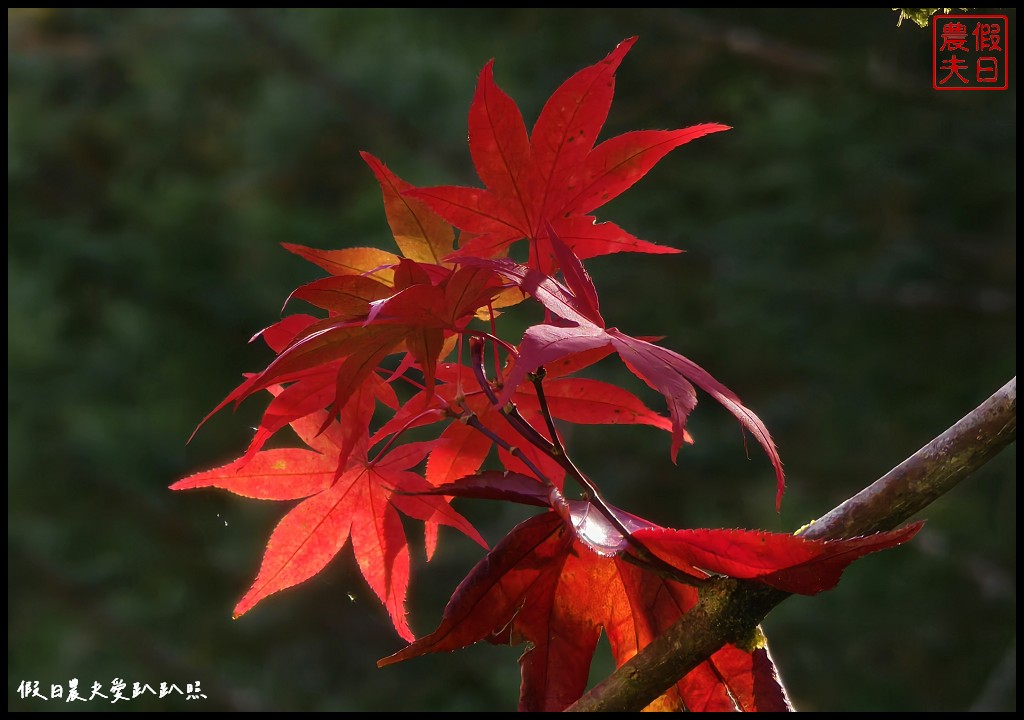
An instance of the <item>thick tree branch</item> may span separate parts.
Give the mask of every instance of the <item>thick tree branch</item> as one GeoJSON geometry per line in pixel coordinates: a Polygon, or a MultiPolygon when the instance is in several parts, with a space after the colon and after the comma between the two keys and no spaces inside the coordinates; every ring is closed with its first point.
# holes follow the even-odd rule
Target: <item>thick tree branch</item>
{"type": "MultiPolygon", "coordinates": [[[[803,536],[824,539],[850,537],[892,529],[940,497],[1016,440],[1016,380],[1015,376],[981,405],[883,477],[800,531],[803,536]]],[[[634,711],[642,709],[726,643],[742,641],[788,594],[751,581],[715,579],[701,590],[701,602],[658,638],[570,707],[569,711],[634,711]]]]}
{"type": "Polygon", "coordinates": [[[806,527],[800,534],[809,538],[833,538],[850,537],[892,529],[933,502],[991,459],[1016,439],[1016,380],[1015,376],[981,405],[877,481],[806,527]]]}

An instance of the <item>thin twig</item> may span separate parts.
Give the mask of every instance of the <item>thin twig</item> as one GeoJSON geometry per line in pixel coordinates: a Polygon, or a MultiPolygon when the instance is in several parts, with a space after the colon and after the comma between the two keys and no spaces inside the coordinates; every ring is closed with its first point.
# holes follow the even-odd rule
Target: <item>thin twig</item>
{"type": "Polygon", "coordinates": [[[513,446],[481,423],[479,419],[474,413],[467,410],[467,414],[459,417],[459,421],[463,422],[480,432],[526,465],[536,476],[539,482],[552,489],[557,489],[553,482],[545,476],[541,470],[522,452],[521,448],[513,446]]]}
{"type": "Polygon", "coordinates": [[[508,342],[502,339],[495,334],[478,330],[468,329],[461,332],[473,338],[477,338],[491,341],[502,347],[512,356],[518,359],[518,351],[516,347],[508,342]]]}
{"type": "Polygon", "coordinates": [[[504,407],[500,407],[498,398],[486,376],[484,357],[484,343],[479,337],[471,337],[470,344],[472,367],[479,386],[493,406],[502,414],[512,427],[529,442],[551,456],[553,445],[519,413],[514,403],[508,402],[504,407]]]}
{"type": "Polygon", "coordinates": [[[564,455],[565,451],[560,439],[547,403],[545,392],[543,386],[543,381],[546,376],[546,370],[543,366],[539,366],[534,372],[528,375],[534,385],[541,411],[546,423],[554,450],[558,453],[564,455]]]}
{"type": "MultiPolygon", "coordinates": [[[[514,403],[510,402],[499,408],[499,400],[486,376],[484,354],[484,342],[481,337],[472,336],[470,340],[472,367],[479,385],[490,401],[520,435],[555,461],[577,482],[597,509],[628,542],[639,564],[666,577],[697,586],[702,585],[702,580],[679,574],[676,568],[655,555],[630,533],[594,482],[575,465],[564,449],[558,437],[542,386],[544,371],[534,373],[534,383],[542,413],[553,439],[549,441],[520,414],[514,403]]],[[[523,461],[526,457],[520,448],[514,448],[501,440],[501,445],[523,461]]],[[[532,462],[526,465],[541,478],[548,482],[532,462]]],[[[487,435],[493,439],[499,436],[488,431],[487,435]]],[[[474,415],[475,420],[479,428],[485,428],[474,415]]]]}
{"type": "Polygon", "coordinates": [[[605,498],[596,484],[576,466],[566,451],[559,438],[542,384],[547,372],[543,366],[539,366],[530,376],[536,392],[540,409],[552,439],[551,448],[547,451],[583,489],[591,502],[622,535],[632,548],[634,556],[626,555],[626,559],[665,577],[696,586],[703,586],[703,580],[681,573],[669,563],[659,558],[631,534],[614,511],[613,507],[605,498]]]}

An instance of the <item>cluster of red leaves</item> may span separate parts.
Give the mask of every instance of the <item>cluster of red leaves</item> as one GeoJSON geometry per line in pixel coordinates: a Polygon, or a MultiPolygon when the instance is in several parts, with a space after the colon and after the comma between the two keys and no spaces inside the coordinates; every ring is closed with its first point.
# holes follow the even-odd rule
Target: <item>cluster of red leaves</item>
{"type": "MultiPolygon", "coordinates": [[[[670,432],[672,460],[689,437],[685,427],[700,388],[728,409],[762,446],[774,467],[779,500],[783,489],[782,463],[765,425],[731,391],[695,363],[667,348],[607,327],[583,259],[615,252],[671,253],[589,214],[642,178],[669,150],[728,127],[711,123],[673,131],[633,131],[595,145],[613,99],[615,70],[635,40],[629,38],[602,61],[575,74],[550,96],[530,134],[515,103],[495,83],[490,62],[481,74],[469,115],[469,147],[484,188],[413,188],[367,152],[362,155],[381,185],[387,219],[402,256],[371,248],[324,250],[285,245],[331,274],[291,293],[327,315],[292,314],[258,334],[277,355],[264,370],[250,375],[213,411],[265,390],[274,394],[247,452],[233,463],[180,480],[172,489],[218,487],[246,497],[298,502],[271,535],[256,581],[234,609],[240,616],[266,597],[315,576],[351,540],[359,568],[408,645],[380,665],[479,642],[530,644],[522,659],[521,709],[560,710],[581,697],[600,632],[607,634],[618,665],[628,660],[698,602],[697,585],[714,574],[754,580],[790,592],[812,594],[834,587],[845,567],[859,556],[906,541],[918,527],[849,540],[826,542],[758,531],[665,529],[608,505],[596,484],[569,460],[554,422],[647,425],[670,432]],[[452,497],[481,498],[539,506],[544,511],[515,528],[473,569],[455,592],[436,631],[416,640],[408,625],[404,608],[410,572],[409,547],[399,512],[423,522],[428,559],[436,548],[439,524],[456,528],[486,547],[477,530],[449,504],[452,497]],[[669,418],[656,414],[630,391],[574,374],[615,352],[630,371],[666,399],[669,418]],[[495,336],[497,312],[530,297],[544,307],[546,322],[529,327],[515,346],[495,336]],[[262,449],[267,439],[289,425],[309,449],[262,449]],[[438,425],[435,441],[402,442],[408,428],[438,425]],[[484,371],[485,344],[506,361],[493,382],[484,371]],[[526,264],[510,259],[508,249],[520,240],[529,243],[526,264]],[[586,500],[567,500],[566,479],[582,486],[586,500]],[[483,469],[494,447],[504,471],[483,469]],[[395,385],[415,391],[400,404],[395,385]],[[370,431],[382,408],[391,416],[370,431]]],[[[778,710],[789,706],[762,639],[748,647],[725,646],[654,703],[659,709],[778,710]]]]}

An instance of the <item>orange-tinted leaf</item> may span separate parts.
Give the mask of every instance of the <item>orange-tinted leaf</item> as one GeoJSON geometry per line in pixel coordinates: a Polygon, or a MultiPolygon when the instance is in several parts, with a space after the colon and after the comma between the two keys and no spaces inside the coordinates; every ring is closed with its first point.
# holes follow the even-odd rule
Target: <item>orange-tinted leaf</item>
{"type": "Polygon", "coordinates": [[[328,415],[332,416],[341,410],[355,394],[360,391],[385,356],[393,352],[395,339],[404,333],[399,332],[378,334],[350,353],[339,366],[336,375],[334,386],[335,396],[328,415]]]}
{"type": "Polygon", "coordinates": [[[518,287],[507,287],[498,292],[494,297],[489,307],[482,307],[477,310],[476,315],[477,319],[485,322],[489,322],[499,317],[506,309],[522,303],[527,297],[518,287]]]}
{"type": "Polygon", "coordinates": [[[413,186],[392,173],[381,161],[369,153],[361,152],[361,156],[374,173],[382,189],[385,213],[396,242],[403,255],[407,258],[421,263],[442,264],[442,259],[453,251],[454,244],[454,232],[452,226],[440,218],[424,202],[402,194],[413,186]]]}
{"type": "Polygon", "coordinates": [[[385,298],[395,293],[393,288],[369,276],[357,275],[327,277],[302,286],[295,290],[290,297],[303,300],[328,311],[342,320],[353,320],[367,315],[371,302],[385,298]]]}
{"type": "Polygon", "coordinates": [[[342,276],[347,275],[367,275],[390,286],[393,276],[392,266],[399,262],[398,255],[374,248],[348,248],[337,250],[320,250],[289,243],[281,243],[285,249],[319,266],[332,275],[342,276]]]}
{"type": "Polygon", "coordinates": [[[243,398],[269,386],[301,377],[300,373],[340,360],[357,351],[366,352],[369,347],[375,352],[384,348],[393,349],[401,341],[403,333],[401,328],[394,325],[366,325],[358,321],[342,321],[331,318],[312,324],[287,347],[261,372],[243,383],[243,398]]]}
{"type": "Polygon", "coordinates": [[[397,400],[391,387],[375,375],[368,376],[342,408],[342,423],[323,428],[324,418],[317,413],[334,400],[337,393],[337,375],[343,363],[337,362],[312,370],[308,374],[285,388],[274,386],[268,388],[275,396],[264,413],[253,439],[240,462],[248,461],[274,433],[290,423],[307,445],[327,454],[337,451],[339,467],[344,466],[351,451],[361,444],[365,455],[367,429],[374,412],[376,399],[392,409],[397,408],[397,400]],[[321,418],[317,427],[309,427],[314,415],[321,418]]]}
{"type": "Polygon", "coordinates": [[[433,391],[434,383],[434,376],[437,360],[441,353],[444,342],[444,334],[440,329],[432,328],[419,328],[408,331],[406,338],[406,345],[410,353],[414,358],[423,372],[428,393],[433,391]]]}

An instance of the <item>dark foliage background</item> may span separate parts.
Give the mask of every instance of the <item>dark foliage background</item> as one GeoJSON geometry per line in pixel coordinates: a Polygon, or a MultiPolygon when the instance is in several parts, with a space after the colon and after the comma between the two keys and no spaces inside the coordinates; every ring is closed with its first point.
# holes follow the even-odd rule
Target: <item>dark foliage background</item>
{"type": "MultiPolygon", "coordinates": [[[[403,710],[512,709],[518,693],[517,649],[480,647],[377,671],[373,662],[401,645],[347,551],[318,578],[231,622],[230,610],[256,574],[265,541],[285,508],[217,493],[170,494],[172,480],[240,455],[261,409],[259,401],[218,417],[186,447],[194,424],[248,372],[264,365],[269,354],[245,340],[277,318],[288,291],[320,272],[279,248],[280,241],[323,247],[390,244],[376,183],[356,152],[369,149],[415,184],[476,183],[466,146],[466,113],[480,67],[495,56],[497,81],[520,102],[529,123],[557,84],[631,34],[642,38],[625,61],[606,134],[719,120],[737,128],[673,152],[634,190],[602,211],[637,235],[688,250],[677,257],[616,256],[590,262],[609,322],[633,334],[658,334],[727,383],[769,424],[787,463],[789,491],[777,516],[770,467],[754,445],[748,458],[736,423],[706,398],[691,420],[697,443],[670,464],[667,437],[651,429],[580,428],[570,448],[619,505],[673,527],[736,526],[791,531],[853,493],[950,425],[1016,373],[1015,63],[1009,92],[937,93],[931,89],[930,34],[886,11],[632,10],[8,10],[9,709],[66,709],[66,703],[20,699],[19,682],[67,683],[201,682],[207,701],[135,700],[114,709],[403,710]]],[[[926,512],[930,524],[915,543],[856,564],[832,594],[786,602],[765,623],[778,664],[797,707],[804,710],[1015,710],[1015,447],[926,512]]],[[[416,632],[432,630],[453,587],[479,557],[476,545],[447,533],[435,562],[415,568],[410,612],[416,632]]],[[[462,504],[494,542],[520,517],[500,508],[462,504]]],[[[597,374],[627,381],[611,362],[597,374]]],[[[594,676],[611,669],[606,650],[594,676]]],[[[75,709],[111,708],[97,700],[75,709]]]]}

